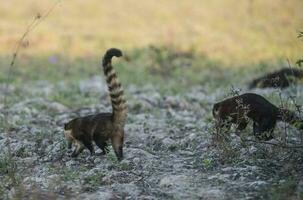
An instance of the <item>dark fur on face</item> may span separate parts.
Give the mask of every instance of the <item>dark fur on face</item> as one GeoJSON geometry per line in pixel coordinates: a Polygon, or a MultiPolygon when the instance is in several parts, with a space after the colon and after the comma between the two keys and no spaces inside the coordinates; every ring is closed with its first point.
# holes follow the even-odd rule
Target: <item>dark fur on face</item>
{"type": "Polygon", "coordinates": [[[267,74],[259,78],[253,80],[249,85],[249,89],[256,88],[256,87],[261,88],[273,87],[278,88],[283,88],[287,87],[291,84],[296,82],[297,79],[299,79],[303,78],[303,71],[301,70],[290,68],[282,68],[284,69],[270,73],[267,74]]]}
{"type": "Polygon", "coordinates": [[[80,153],[86,148],[94,155],[93,140],[98,147],[102,150],[105,155],[108,151],[108,140],[111,140],[112,146],[118,159],[119,160],[123,159],[123,151],[124,131],[124,127],[127,116],[127,106],[126,101],[123,94],[123,89],[111,64],[111,60],[113,56],[119,57],[122,56],[122,52],[118,49],[112,48],[107,51],[104,56],[102,64],[111,99],[113,113],[99,113],[99,114],[76,118],[65,124],[64,128],[65,130],[65,137],[68,142],[68,147],[70,148],[72,143],[76,144],[76,147],[71,156],[76,157],[80,153]]]}
{"type": "Polygon", "coordinates": [[[257,94],[251,93],[246,93],[241,95],[226,99],[213,105],[213,115],[219,127],[228,131],[232,123],[237,125],[237,130],[244,130],[249,122],[249,119],[253,121],[253,130],[254,134],[258,139],[265,140],[269,140],[273,138],[273,131],[275,127],[277,121],[284,121],[293,125],[298,128],[302,130],[302,120],[293,112],[289,110],[285,109],[281,109],[277,107],[271,103],[263,97],[257,94]]]}

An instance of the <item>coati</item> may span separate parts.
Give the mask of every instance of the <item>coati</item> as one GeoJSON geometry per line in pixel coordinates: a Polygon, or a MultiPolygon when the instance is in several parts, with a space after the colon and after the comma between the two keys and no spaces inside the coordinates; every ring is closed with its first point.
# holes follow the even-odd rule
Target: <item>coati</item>
{"type": "Polygon", "coordinates": [[[122,57],[122,51],[115,48],[111,48],[104,55],[102,63],[104,75],[106,76],[106,80],[108,87],[111,100],[112,108],[112,113],[102,113],[76,118],[70,121],[64,125],[65,133],[65,137],[68,143],[68,148],[71,148],[72,143],[76,144],[76,148],[71,155],[73,157],[79,156],[77,155],[82,152],[85,147],[88,148],[91,154],[94,154],[93,141],[102,150],[103,154],[108,153],[108,146],[107,141],[111,139],[112,146],[116,155],[119,161],[123,159],[124,126],[127,118],[127,104],[125,99],[123,89],[118,79],[115,71],[112,66],[111,61],[112,57],[122,57]]]}
{"type": "Polygon", "coordinates": [[[237,124],[237,130],[245,130],[250,118],[253,122],[253,132],[256,138],[262,140],[269,140],[273,138],[273,131],[275,127],[277,121],[283,121],[295,126],[299,129],[303,130],[303,120],[298,117],[295,113],[289,110],[285,109],[281,109],[277,107],[271,103],[263,97],[257,94],[251,93],[246,93],[241,95],[229,98],[222,101],[214,104],[212,112],[215,119],[219,128],[224,128],[227,132],[230,128],[231,124],[237,124]]]}
{"type": "Polygon", "coordinates": [[[300,70],[292,68],[284,68],[277,71],[266,74],[266,75],[256,79],[250,82],[249,87],[249,89],[256,88],[256,87],[261,88],[274,87],[283,88],[288,87],[291,83],[295,83],[296,79],[298,79],[303,78],[303,70],[300,70]]]}

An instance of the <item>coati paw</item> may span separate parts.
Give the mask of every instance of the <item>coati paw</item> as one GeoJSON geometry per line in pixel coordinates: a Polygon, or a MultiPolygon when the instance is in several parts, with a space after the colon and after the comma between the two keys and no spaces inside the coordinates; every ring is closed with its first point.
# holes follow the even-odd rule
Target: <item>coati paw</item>
{"type": "Polygon", "coordinates": [[[102,153],[100,154],[104,155],[108,154],[110,151],[106,146],[102,151],[102,153]]]}

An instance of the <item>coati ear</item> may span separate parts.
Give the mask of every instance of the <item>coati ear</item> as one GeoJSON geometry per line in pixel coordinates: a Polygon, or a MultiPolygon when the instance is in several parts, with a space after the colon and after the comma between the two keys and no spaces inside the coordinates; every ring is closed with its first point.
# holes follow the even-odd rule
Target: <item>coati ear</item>
{"type": "Polygon", "coordinates": [[[216,111],[217,111],[219,107],[219,103],[215,103],[213,107],[213,110],[216,111]]]}
{"type": "Polygon", "coordinates": [[[64,126],[64,130],[70,130],[71,128],[71,127],[70,123],[65,123],[64,126]]]}

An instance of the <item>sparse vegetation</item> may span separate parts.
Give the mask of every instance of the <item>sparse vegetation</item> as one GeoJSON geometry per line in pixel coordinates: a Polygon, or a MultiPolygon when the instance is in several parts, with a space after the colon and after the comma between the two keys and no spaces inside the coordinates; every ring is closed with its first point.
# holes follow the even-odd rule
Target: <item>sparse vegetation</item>
{"type": "MultiPolygon", "coordinates": [[[[71,159],[63,141],[62,123],[76,116],[110,110],[106,89],[102,89],[104,85],[98,63],[99,58],[88,59],[88,63],[70,69],[71,76],[62,77],[61,71],[63,66],[54,66],[59,73],[51,73],[47,75],[41,71],[41,78],[48,80],[42,84],[39,78],[24,82],[20,81],[26,74],[16,67],[15,71],[22,72],[12,76],[14,81],[11,85],[15,91],[19,91],[19,98],[8,94],[9,112],[14,118],[12,125],[11,134],[13,145],[12,153],[16,156],[17,163],[22,163],[22,168],[16,170],[22,181],[29,177],[35,178],[35,174],[25,166],[35,166],[36,172],[43,171],[44,178],[36,180],[36,184],[48,180],[48,186],[44,186],[54,193],[59,195],[58,191],[72,191],[79,187],[82,195],[97,192],[113,184],[118,188],[120,184],[129,184],[140,179],[140,184],[130,187],[139,187],[149,195],[161,198],[165,193],[157,183],[157,179],[164,179],[169,174],[173,176],[170,164],[174,165],[180,173],[190,173],[184,169],[191,168],[202,172],[196,178],[190,179],[186,183],[200,185],[196,189],[202,187],[223,188],[221,192],[233,190],[229,185],[242,188],[243,193],[230,193],[240,197],[248,192],[253,196],[263,193],[263,187],[258,186],[260,180],[266,183],[265,187],[277,193],[280,187],[273,186],[276,181],[302,175],[298,167],[303,165],[299,158],[303,149],[285,149],[278,146],[255,142],[252,134],[252,127],[240,133],[240,137],[231,132],[228,142],[218,145],[212,145],[212,134],[215,130],[211,111],[213,103],[226,97],[245,90],[250,78],[250,73],[258,72],[258,68],[251,66],[242,71],[237,68],[227,68],[223,65],[215,67],[207,64],[213,61],[202,59],[197,55],[191,59],[192,65],[186,68],[178,67],[170,72],[169,78],[162,74],[154,73],[146,69],[142,58],[147,59],[150,53],[148,48],[141,50],[140,55],[133,55],[137,52],[128,52],[131,61],[115,61],[119,75],[125,86],[125,92],[129,101],[130,112],[128,124],[126,128],[125,161],[118,163],[112,151],[106,156],[101,156],[99,151],[95,156],[88,156],[89,152],[85,151],[78,159],[71,159]],[[296,163],[296,167],[290,167],[294,172],[290,175],[284,173],[280,166],[290,162],[296,163]],[[141,182],[157,188],[162,192],[156,194],[147,187],[141,188],[141,182]],[[53,175],[59,175],[60,179],[56,179],[57,187],[52,186],[53,175]],[[280,175],[266,174],[266,170],[271,170],[280,175]],[[143,62],[138,71],[132,66],[143,62]],[[91,92],[82,92],[83,87],[89,88],[91,92]],[[242,179],[255,186],[240,183],[242,179]],[[209,185],[203,181],[206,177],[210,178],[209,185]],[[52,170],[47,170],[47,164],[53,165],[52,170]],[[97,168],[100,174],[90,173],[97,168]],[[35,142],[35,146],[31,146],[29,142],[35,142]],[[271,175],[275,177],[274,181],[270,180],[271,175]],[[204,70],[199,70],[200,63],[204,70]],[[230,168],[234,171],[223,171],[230,168]],[[268,161],[273,166],[267,166],[268,161]],[[147,172],[141,172],[143,167],[147,172]],[[28,100],[32,98],[37,100],[28,100]]],[[[288,108],[295,110],[303,101],[299,98],[288,98],[295,96],[300,96],[302,86],[298,84],[281,91],[275,89],[255,90],[277,105],[282,104],[288,108]]],[[[286,134],[287,143],[297,145],[301,143],[300,134],[294,127],[285,127],[281,122],[275,129],[276,142],[283,141],[282,136],[286,134]]],[[[193,189],[181,195],[199,197],[200,194],[194,195],[193,189]]],[[[260,68],[270,71],[272,68],[271,64],[263,64],[260,68]]],[[[77,66],[77,60],[64,67],[77,66]]],[[[35,66],[30,64],[27,70],[36,70],[35,66]]],[[[116,192],[115,195],[136,195],[116,192]]],[[[4,171],[1,176],[6,177],[4,171]]]]}
{"type": "MultiPolygon", "coordinates": [[[[71,2],[63,1],[43,23],[23,41],[8,83],[7,68],[11,62],[10,51],[21,36],[27,23],[33,18],[53,5],[53,1],[38,1],[30,0],[20,6],[20,0],[5,1],[0,7],[0,23],[4,28],[0,30],[0,94],[6,96],[6,103],[0,102],[0,150],[0,198],[45,198],[94,198],[94,194],[108,199],[115,198],[200,199],[241,199],[246,198],[281,199],[285,197],[302,198],[303,148],[287,148],[291,145],[303,145],[302,133],[281,123],[276,127],[274,145],[256,141],[252,134],[252,129],[248,128],[237,136],[232,129],[230,135],[214,135],[215,127],[211,111],[214,102],[247,91],[248,82],[264,72],[287,66],[302,57],[302,42],[296,38],[296,30],[300,29],[302,0],[278,1],[212,1],[183,1],[176,5],[175,1],[151,2],[146,1],[139,4],[133,0],[125,1],[114,0],[109,2],[93,0],[86,2],[79,0],[71,2]],[[117,73],[125,89],[130,111],[126,128],[125,149],[125,160],[118,162],[112,150],[104,157],[98,149],[93,157],[86,149],[77,159],[72,159],[63,139],[63,123],[74,117],[107,111],[111,109],[105,84],[100,67],[100,57],[108,47],[120,47],[125,54],[124,60],[114,60],[117,73]],[[9,132],[11,155],[7,156],[7,141],[3,132],[9,132]],[[4,113],[8,113],[7,125],[4,121],[4,113]],[[227,137],[223,142],[214,140],[214,136],[220,139],[227,137]],[[13,171],[15,181],[10,177],[9,171],[13,171]]],[[[284,90],[270,89],[256,89],[251,91],[263,95],[271,102],[299,112],[303,104],[302,95],[303,84],[299,83],[284,90]]]]}

